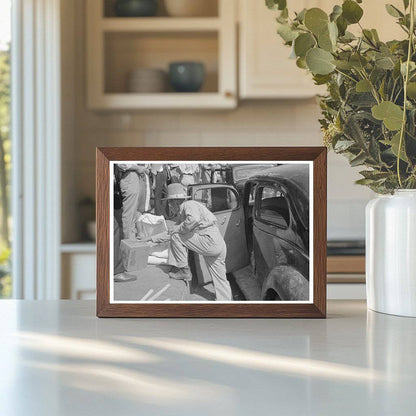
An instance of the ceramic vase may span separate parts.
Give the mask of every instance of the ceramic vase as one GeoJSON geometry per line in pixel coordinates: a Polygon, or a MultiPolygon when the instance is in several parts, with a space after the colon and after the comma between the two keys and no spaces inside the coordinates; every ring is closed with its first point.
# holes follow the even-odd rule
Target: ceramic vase
{"type": "Polygon", "coordinates": [[[410,317],[416,317],[416,190],[398,190],[392,195],[378,197],[370,201],[366,208],[366,279],[367,301],[368,308],[377,312],[410,317]]]}

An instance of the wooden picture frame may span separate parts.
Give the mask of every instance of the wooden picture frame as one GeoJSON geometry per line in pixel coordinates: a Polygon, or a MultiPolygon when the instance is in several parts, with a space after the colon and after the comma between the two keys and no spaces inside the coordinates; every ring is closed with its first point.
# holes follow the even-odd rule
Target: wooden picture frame
{"type": "Polygon", "coordinates": [[[327,150],[323,147],[251,147],[217,148],[211,147],[137,148],[96,148],[96,189],[97,247],[97,297],[96,312],[98,317],[166,317],[265,318],[326,318],[326,253],[327,201],[326,192],[327,170],[327,150]],[[272,161],[283,164],[307,162],[310,167],[310,182],[313,193],[309,194],[309,229],[312,229],[309,248],[312,275],[311,298],[305,302],[260,301],[256,302],[165,302],[115,303],[110,301],[110,283],[112,274],[110,272],[110,251],[111,247],[110,226],[112,211],[110,196],[113,179],[112,165],[120,161],[129,162],[147,161],[156,162],[185,161],[192,163],[207,161],[242,162],[246,161],[264,163],[272,161]]]}

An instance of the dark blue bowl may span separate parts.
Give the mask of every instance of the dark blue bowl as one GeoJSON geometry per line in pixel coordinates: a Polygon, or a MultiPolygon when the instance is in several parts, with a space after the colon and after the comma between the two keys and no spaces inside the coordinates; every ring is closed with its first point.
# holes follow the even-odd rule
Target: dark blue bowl
{"type": "Polygon", "coordinates": [[[157,15],[158,0],[117,0],[115,4],[115,14],[120,17],[149,17],[157,15]]]}
{"type": "Polygon", "coordinates": [[[197,62],[174,62],[169,65],[169,77],[170,83],[173,88],[176,92],[196,92],[200,90],[202,86],[205,79],[205,71],[204,64],[197,62]]]}

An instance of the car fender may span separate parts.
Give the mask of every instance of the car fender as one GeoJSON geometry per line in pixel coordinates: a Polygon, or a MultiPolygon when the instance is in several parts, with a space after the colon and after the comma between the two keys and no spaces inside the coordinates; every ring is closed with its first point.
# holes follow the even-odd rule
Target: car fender
{"type": "Polygon", "coordinates": [[[268,300],[272,291],[276,292],[281,300],[309,300],[309,282],[299,271],[288,265],[281,265],[273,268],[269,273],[263,284],[262,291],[262,300],[268,300]]]}

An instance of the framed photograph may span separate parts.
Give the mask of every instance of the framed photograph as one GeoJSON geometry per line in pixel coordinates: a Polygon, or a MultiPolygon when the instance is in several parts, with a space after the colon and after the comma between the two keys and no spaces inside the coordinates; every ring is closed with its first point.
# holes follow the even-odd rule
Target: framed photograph
{"type": "Polygon", "coordinates": [[[288,317],[325,318],[326,311],[326,148],[322,147],[184,148],[98,148],[96,188],[97,208],[97,317],[288,317]]]}

